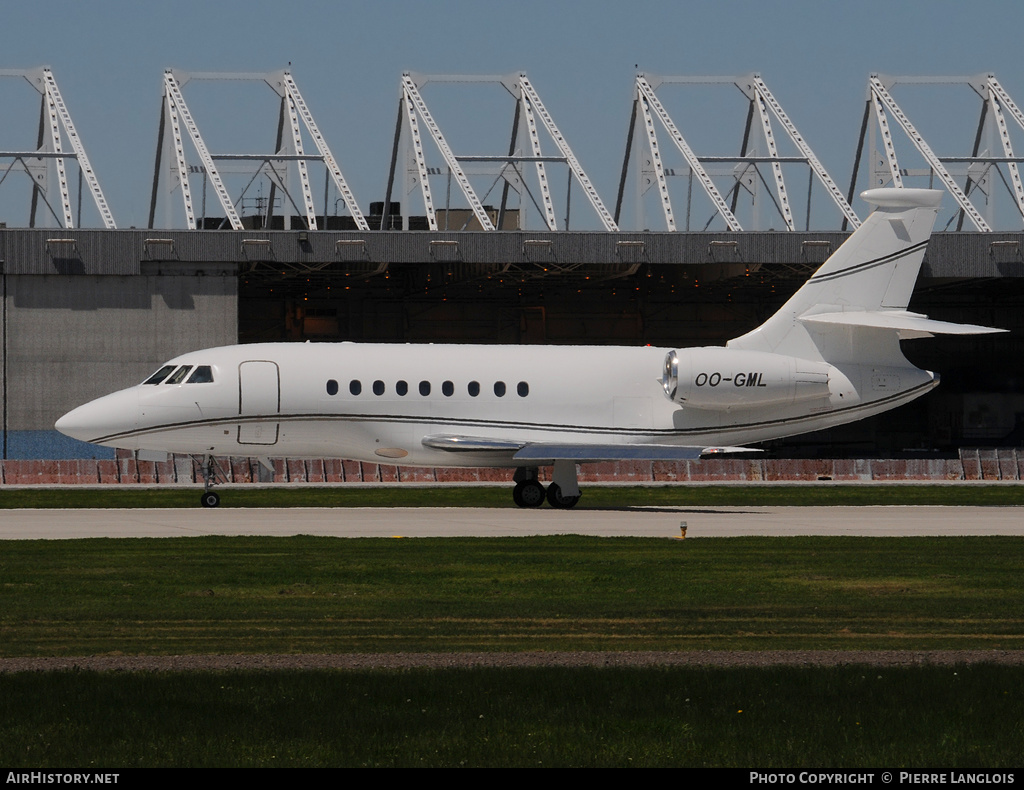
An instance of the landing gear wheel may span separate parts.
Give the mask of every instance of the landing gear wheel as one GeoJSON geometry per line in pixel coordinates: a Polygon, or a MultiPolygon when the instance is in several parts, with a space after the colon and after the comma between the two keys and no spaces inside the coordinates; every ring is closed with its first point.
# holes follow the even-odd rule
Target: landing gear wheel
{"type": "Polygon", "coordinates": [[[226,481],[228,479],[219,468],[215,458],[211,455],[205,455],[200,462],[200,470],[202,475],[204,486],[204,491],[201,497],[201,505],[205,508],[214,508],[218,507],[220,503],[220,499],[219,495],[211,490],[213,486],[217,484],[218,477],[226,481]]]}
{"type": "Polygon", "coordinates": [[[553,508],[564,509],[569,509],[575,506],[580,499],[580,495],[569,497],[562,496],[560,487],[553,482],[548,488],[547,493],[547,499],[549,503],[553,508]]]}
{"type": "Polygon", "coordinates": [[[518,507],[535,508],[543,504],[545,496],[545,488],[535,479],[533,480],[527,480],[517,483],[513,491],[513,500],[518,507]]]}

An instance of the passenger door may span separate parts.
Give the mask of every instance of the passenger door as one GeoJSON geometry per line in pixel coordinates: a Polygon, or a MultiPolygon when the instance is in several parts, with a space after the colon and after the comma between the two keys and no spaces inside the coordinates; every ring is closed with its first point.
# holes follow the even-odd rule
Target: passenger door
{"type": "Polygon", "coordinates": [[[280,375],[278,366],[274,361],[243,361],[239,366],[239,417],[248,419],[238,424],[238,443],[242,445],[273,445],[277,443],[279,431],[279,422],[277,418],[280,412],[280,375]]]}

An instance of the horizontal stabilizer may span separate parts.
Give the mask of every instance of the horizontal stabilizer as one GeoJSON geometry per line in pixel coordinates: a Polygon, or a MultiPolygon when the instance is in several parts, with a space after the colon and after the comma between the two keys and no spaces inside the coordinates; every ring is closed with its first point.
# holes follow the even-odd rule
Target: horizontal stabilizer
{"type": "Polygon", "coordinates": [[[843,311],[800,316],[800,322],[891,329],[899,331],[901,336],[905,338],[930,336],[934,334],[965,335],[1005,332],[1009,330],[973,325],[955,323],[933,320],[924,315],[905,311],[843,311]]]}

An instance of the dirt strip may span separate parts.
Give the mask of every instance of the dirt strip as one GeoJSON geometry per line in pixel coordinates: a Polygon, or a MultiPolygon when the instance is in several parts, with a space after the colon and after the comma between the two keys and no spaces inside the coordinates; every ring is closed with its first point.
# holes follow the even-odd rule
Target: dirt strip
{"type": "Polygon", "coordinates": [[[374,669],[395,670],[419,668],[436,669],[495,667],[771,667],[779,666],[816,667],[859,665],[878,667],[945,666],[976,664],[1024,665],[1024,650],[848,651],[820,651],[553,652],[409,653],[294,655],[232,655],[29,657],[0,659],[0,673],[55,671],[145,672],[320,669],[356,670],[374,669]]]}

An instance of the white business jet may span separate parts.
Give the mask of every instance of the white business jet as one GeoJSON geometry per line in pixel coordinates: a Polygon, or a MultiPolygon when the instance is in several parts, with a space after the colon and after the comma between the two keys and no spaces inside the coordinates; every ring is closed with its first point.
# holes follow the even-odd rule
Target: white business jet
{"type": "Polygon", "coordinates": [[[900,352],[900,338],[1004,331],[992,328],[935,321],[907,309],[943,193],[934,190],[878,188],[861,195],[877,209],[776,314],[759,327],[721,347],[678,349],[639,347],[267,343],[213,348],[176,357],[140,384],[87,403],[60,418],[55,428],[71,437],[102,445],[139,451],[142,459],[176,452],[204,457],[204,506],[216,507],[217,456],[332,457],[415,466],[515,468],[513,499],[520,507],[573,507],[579,499],[578,463],[627,459],[678,460],[746,449],[742,445],[836,426],[901,406],[938,385],[938,375],[913,367],[900,352]],[[554,467],[547,489],[537,478],[541,466],[554,467]]]}

